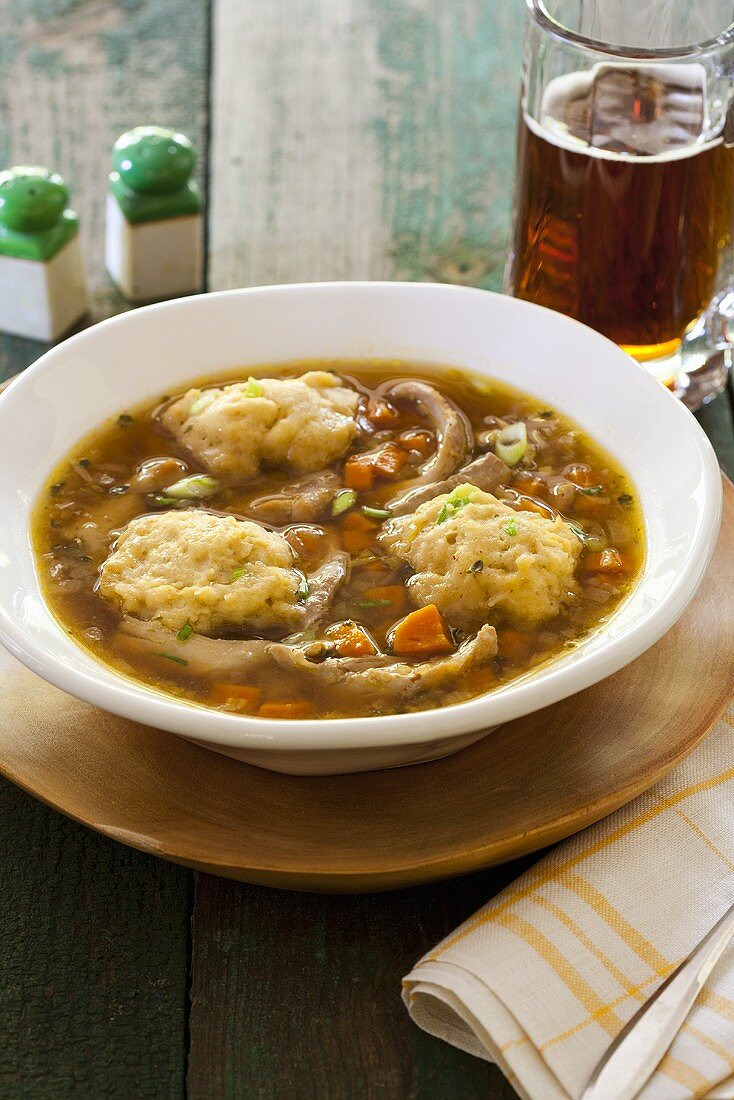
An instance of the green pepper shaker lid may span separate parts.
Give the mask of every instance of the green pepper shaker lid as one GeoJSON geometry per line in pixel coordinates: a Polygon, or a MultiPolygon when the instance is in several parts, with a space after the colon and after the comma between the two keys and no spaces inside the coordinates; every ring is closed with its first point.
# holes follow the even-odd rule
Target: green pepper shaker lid
{"type": "Polygon", "coordinates": [[[40,166],[17,166],[0,173],[0,254],[25,259],[47,261],[78,231],[78,216],[66,206],[69,196],[68,188],[63,178],[57,173],[40,166]]]}
{"type": "Polygon", "coordinates": [[[173,130],[157,126],[138,126],[122,134],[115,143],[112,150],[113,170],[109,176],[110,187],[126,219],[133,223],[194,214],[200,210],[200,197],[196,183],[191,179],[196,163],[196,154],[187,136],[173,130]]]}

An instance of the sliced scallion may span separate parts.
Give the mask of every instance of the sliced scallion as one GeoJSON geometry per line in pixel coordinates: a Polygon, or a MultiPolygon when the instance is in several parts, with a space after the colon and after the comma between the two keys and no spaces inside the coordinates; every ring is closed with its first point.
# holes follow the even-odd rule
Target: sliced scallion
{"type": "Polygon", "coordinates": [[[383,509],[366,506],[362,506],[361,511],[365,516],[376,519],[385,519],[390,518],[391,512],[387,509],[383,509]]]}
{"type": "Polygon", "coordinates": [[[473,491],[472,486],[466,485],[462,485],[457,487],[443,504],[437,516],[435,524],[440,526],[462,508],[471,503],[473,499],[473,491]]]}
{"type": "Polygon", "coordinates": [[[196,474],[184,478],[167,487],[163,494],[166,498],[178,500],[192,499],[196,500],[205,499],[214,495],[219,491],[220,482],[211,476],[202,474],[196,474]]]}
{"type": "Polygon", "coordinates": [[[238,567],[233,570],[231,576],[231,580],[234,581],[238,579],[244,575],[245,571],[244,567],[238,567]]]}
{"type": "Polygon", "coordinates": [[[162,652],[161,651],[158,655],[174,663],[184,666],[188,666],[188,661],[178,656],[162,652]]]}
{"type": "Polygon", "coordinates": [[[356,491],[352,489],[340,490],[332,501],[331,510],[332,516],[339,516],[354,506],[358,499],[358,495],[356,491]]]}
{"type": "Polygon", "coordinates": [[[527,430],[523,421],[508,425],[499,431],[496,437],[494,449],[496,456],[510,466],[516,466],[524,456],[527,450],[527,430]]]}
{"type": "Polygon", "coordinates": [[[193,633],[193,628],[188,621],[179,631],[177,634],[177,639],[182,642],[187,641],[193,633]]]}
{"type": "Polygon", "coordinates": [[[192,404],[188,411],[188,415],[192,416],[197,415],[203,411],[213,403],[216,397],[216,393],[213,391],[207,391],[199,396],[192,404]]]}
{"type": "Polygon", "coordinates": [[[245,396],[251,398],[262,397],[264,394],[264,388],[261,382],[254,377],[250,376],[245,386],[245,396]]]}
{"type": "Polygon", "coordinates": [[[310,592],[310,586],[306,577],[303,577],[296,591],[296,597],[299,602],[305,601],[310,592]]]}
{"type": "Polygon", "coordinates": [[[516,519],[514,518],[510,518],[505,526],[505,531],[507,535],[512,537],[516,536],[518,532],[517,523],[516,519]]]}

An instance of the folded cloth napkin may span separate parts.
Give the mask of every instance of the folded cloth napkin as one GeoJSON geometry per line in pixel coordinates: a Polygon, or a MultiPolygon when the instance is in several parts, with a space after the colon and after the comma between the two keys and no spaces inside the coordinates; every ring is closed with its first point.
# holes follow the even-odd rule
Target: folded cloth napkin
{"type": "MultiPolygon", "coordinates": [[[[734,704],[693,754],[662,782],[627,806],[557,847],[419,961],[404,981],[403,997],[414,1021],[425,1030],[473,1054],[498,1064],[520,1096],[534,1100],[577,1100],[615,1036],[669,974],[691,952],[734,900],[734,704]]],[[[661,1065],[639,1095],[645,1100],[734,1099],[734,945],[727,949],[661,1065]]]]}

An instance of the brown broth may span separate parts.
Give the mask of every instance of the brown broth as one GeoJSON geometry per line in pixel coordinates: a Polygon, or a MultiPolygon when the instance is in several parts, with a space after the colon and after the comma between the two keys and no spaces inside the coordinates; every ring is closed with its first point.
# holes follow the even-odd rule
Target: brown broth
{"type": "MultiPolygon", "coordinates": [[[[501,620],[488,620],[498,627],[499,653],[489,666],[460,675],[447,690],[418,696],[397,708],[387,697],[370,696],[358,702],[331,686],[327,691],[295,672],[274,668],[257,678],[241,677],[241,683],[260,689],[260,703],[225,698],[212,679],[192,675],[185,665],[160,654],[133,654],[115,633],[121,616],[96,593],[97,575],[117,532],[134,517],[151,512],[150,500],[128,488],[139,463],[152,457],[169,456],[186,461],[190,472],[198,472],[194,462],[151,418],[151,413],[172,394],[124,411],[87,436],[55,470],[35,509],[32,536],[45,599],[64,629],[82,646],[129,677],[201,705],[249,713],[268,703],[303,702],[302,713],[317,717],[373,715],[456,703],[495,689],[561,655],[606,622],[635,583],[644,559],[643,522],[632,483],[623,470],[569,419],[517,390],[452,369],[397,362],[318,362],[248,370],[245,375],[291,377],[314,367],[331,370],[367,394],[377,383],[400,376],[427,380],[455,401],[468,416],[476,433],[492,428],[493,418],[536,418],[547,447],[527,468],[516,467],[508,496],[532,509],[552,501],[546,479],[564,470],[593,491],[579,493],[563,517],[597,533],[623,556],[624,572],[607,574],[588,571],[591,550],[584,550],[577,571],[582,593],[574,605],[536,630],[508,630],[501,620]]],[[[321,630],[348,619],[360,622],[383,651],[388,651],[391,628],[413,608],[407,595],[400,595],[410,570],[381,553],[375,540],[381,524],[349,534],[353,511],[333,519],[330,515],[314,524],[289,524],[283,529],[297,554],[295,565],[306,573],[316,567],[328,546],[347,543],[355,561],[350,580],[340,589],[321,630]],[[326,533],[320,540],[314,526],[326,533]]],[[[292,478],[282,470],[267,470],[244,483],[226,485],[201,507],[246,518],[252,501],[276,492],[292,478]]],[[[361,421],[371,431],[357,439],[352,451],[373,449],[379,441],[411,441],[416,431],[424,453],[413,450],[400,478],[409,478],[426,458],[426,424],[417,414],[401,408],[399,423],[381,431],[361,421]]],[[[359,495],[359,504],[377,508],[399,491],[400,480],[386,480],[359,495]]],[[[199,380],[194,385],[225,384],[242,378],[242,373],[199,380]]]]}

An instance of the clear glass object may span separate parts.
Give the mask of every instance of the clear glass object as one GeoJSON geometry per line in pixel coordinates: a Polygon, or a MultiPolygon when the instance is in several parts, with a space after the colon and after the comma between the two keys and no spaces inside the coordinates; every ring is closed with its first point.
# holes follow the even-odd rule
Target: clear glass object
{"type": "Polygon", "coordinates": [[[527,20],[512,234],[504,287],[510,293],[571,315],[609,336],[695,408],[724,388],[734,346],[734,265],[732,245],[734,214],[734,0],[527,0],[527,20]]]}

